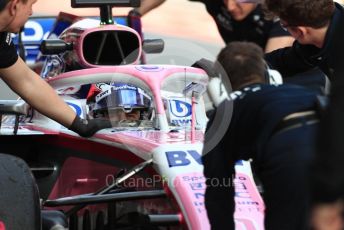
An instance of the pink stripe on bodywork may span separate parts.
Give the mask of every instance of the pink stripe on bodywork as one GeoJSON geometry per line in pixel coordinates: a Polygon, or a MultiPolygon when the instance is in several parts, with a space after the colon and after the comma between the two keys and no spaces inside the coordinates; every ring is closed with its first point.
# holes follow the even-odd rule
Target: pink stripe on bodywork
{"type": "MultiPolygon", "coordinates": [[[[208,220],[204,202],[204,197],[206,185],[205,184],[205,179],[202,173],[197,172],[197,173],[184,174],[176,177],[174,181],[174,186],[183,207],[185,211],[184,214],[190,225],[190,229],[210,229],[209,221],[208,220]]],[[[243,173],[238,173],[234,181],[236,187],[235,189],[236,197],[235,195],[236,210],[234,215],[236,227],[235,230],[263,230],[264,216],[264,204],[251,178],[243,173]]],[[[232,199],[229,196],[228,199],[232,199]]]]}
{"type": "MultiPolygon", "coordinates": [[[[95,134],[94,136],[100,139],[117,143],[122,144],[126,146],[135,147],[135,148],[144,152],[151,153],[152,150],[162,145],[178,143],[179,144],[189,144],[191,140],[191,133],[189,132],[185,133],[185,132],[176,133],[156,131],[124,131],[126,132],[121,132],[115,133],[117,132],[106,134],[103,133],[99,134],[95,134]]],[[[195,131],[195,143],[203,143],[204,135],[202,131],[195,131]]]]}
{"type": "MultiPolygon", "coordinates": [[[[133,147],[142,152],[145,152],[149,154],[156,148],[162,145],[178,143],[179,144],[190,144],[191,138],[191,132],[172,132],[150,131],[123,131],[113,132],[109,131],[108,133],[98,133],[94,134],[93,138],[98,138],[98,139],[120,144],[129,147],[133,147]]],[[[29,130],[35,131],[39,131],[46,135],[66,135],[66,137],[72,137],[78,139],[84,139],[84,138],[66,133],[59,129],[57,130],[53,130],[46,128],[33,125],[27,125],[23,126],[29,130]]],[[[202,144],[204,139],[204,132],[197,130],[195,133],[195,138],[194,143],[198,143],[202,144]]]]}

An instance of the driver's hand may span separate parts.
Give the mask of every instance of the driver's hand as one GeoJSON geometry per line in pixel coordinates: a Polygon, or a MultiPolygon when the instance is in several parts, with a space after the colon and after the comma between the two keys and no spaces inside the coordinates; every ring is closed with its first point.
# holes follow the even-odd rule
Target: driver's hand
{"type": "Polygon", "coordinates": [[[78,116],[76,116],[72,124],[69,128],[71,130],[79,134],[80,136],[85,137],[90,137],[92,136],[98,131],[105,128],[110,128],[112,127],[111,122],[107,119],[98,119],[86,120],[82,119],[78,116]]]}

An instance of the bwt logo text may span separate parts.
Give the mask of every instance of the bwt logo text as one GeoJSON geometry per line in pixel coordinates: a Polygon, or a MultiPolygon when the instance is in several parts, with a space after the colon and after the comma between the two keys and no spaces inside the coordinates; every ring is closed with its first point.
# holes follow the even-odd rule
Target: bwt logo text
{"type": "Polygon", "coordinates": [[[167,159],[169,167],[184,166],[186,166],[190,164],[192,159],[193,160],[197,162],[197,163],[201,165],[202,163],[201,158],[201,154],[199,153],[195,150],[189,150],[185,151],[171,151],[165,152],[166,154],[167,159]]]}
{"type": "Polygon", "coordinates": [[[182,117],[184,117],[182,118],[191,116],[192,111],[191,106],[191,104],[180,100],[171,100],[169,101],[170,105],[170,108],[172,115],[178,118],[182,117]]]}

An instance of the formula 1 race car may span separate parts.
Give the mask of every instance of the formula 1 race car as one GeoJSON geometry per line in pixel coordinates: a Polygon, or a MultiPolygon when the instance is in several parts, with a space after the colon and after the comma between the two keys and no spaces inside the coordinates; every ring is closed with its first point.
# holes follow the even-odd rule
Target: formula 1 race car
{"type": "MultiPolygon", "coordinates": [[[[207,117],[202,94],[207,90],[208,76],[202,69],[184,66],[142,64],[142,52],[162,52],[161,40],[143,42],[139,33],[130,27],[113,23],[111,7],[116,6],[135,6],[135,0],[72,0],[72,7],[100,7],[100,20],[92,18],[78,19],[52,39],[43,40],[40,51],[46,56],[41,75],[74,110],[82,119],[109,119],[113,127],[100,130],[91,138],[83,138],[36,111],[22,100],[7,100],[0,103],[1,124],[0,137],[0,153],[0,229],[14,230],[25,229],[68,229],[72,230],[83,229],[210,229],[204,204],[205,181],[201,159],[207,117]]],[[[238,162],[237,175],[233,182],[236,186],[236,229],[263,229],[264,204],[255,186],[248,162],[238,162]]]]}

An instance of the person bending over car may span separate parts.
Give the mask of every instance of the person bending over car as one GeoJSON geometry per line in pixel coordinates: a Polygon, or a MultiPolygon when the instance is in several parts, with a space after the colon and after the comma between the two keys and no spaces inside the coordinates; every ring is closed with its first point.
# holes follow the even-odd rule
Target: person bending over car
{"type": "MultiPolygon", "coordinates": [[[[256,0],[247,1],[243,0],[189,0],[192,1],[198,1],[203,3],[206,7],[207,11],[213,18],[217,26],[219,32],[223,40],[226,44],[233,41],[250,41],[256,43],[267,52],[280,48],[288,46],[291,46],[294,40],[287,31],[282,28],[278,20],[269,20],[265,19],[262,5],[256,0]]],[[[130,11],[130,15],[143,15],[165,2],[165,0],[142,0],[140,7],[130,11]]]]}
{"type": "Polygon", "coordinates": [[[92,136],[96,131],[102,127],[107,127],[110,125],[103,121],[83,122],[75,113],[55,92],[49,85],[27,66],[23,60],[18,55],[12,40],[11,33],[19,33],[21,28],[32,14],[32,7],[36,2],[38,0],[0,0],[0,75],[3,81],[24,100],[41,113],[65,126],[83,136],[92,136]]]}
{"type": "Polygon", "coordinates": [[[279,70],[283,76],[290,76],[298,72],[317,66],[328,76],[331,81],[330,99],[329,107],[321,121],[319,135],[317,156],[314,165],[314,172],[311,177],[313,186],[312,190],[314,203],[317,204],[314,210],[314,227],[321,230],[324,225],[328,227],[335,223],[342,223],[340,229],[344,228],[342,217],[342,213],[343,207],[342,202],[344,191],[344,175],[343,171],[344,159],[344,143],[343,139],[344,133],[344,30],[344,9],[341,5],[330,0],[266,0],[266,4],[268,9],[280,18],[282,23],[296,40],[292,47],[279,50],[266,55],[266,59],[274,68],[279,70]]]}
{"type": "Polygon", "coordinates": [[[234,196],[234,187],[226,185],[212,186],[211,181],[215,180],[219,182],[233,178],[235,161],[253,159],[253,165],[256,173],[262,183],[264,191],[263,196],[266,208],[265,213],[265,229],[270,230],[292,230],[307,229],[310,196],[308,185],[308,177],[309,167],[313,154],[313,148],[318,119],[316,109],[317,94],[301,86],[285,84],[277,86],[266,84],[266,66],[263,57],[263,50],[254,43],[246,42],[231,42],[218,55],[217,61],[225,73],[222,77],[228,76],[234,91],[239,91],[243,94],[235,99],[226,100],[219,105],[218,110],[233,103],[233,115],[228,129],[218,145],[208,153],[203,153],[204,174],[206,181],[205,203],[208,216],[212,229],[234,229],[233,213],[235,209],[234,196]]]}

